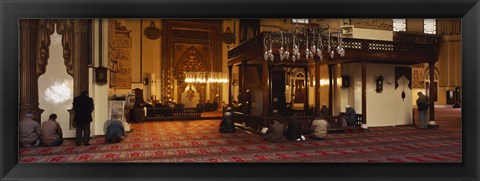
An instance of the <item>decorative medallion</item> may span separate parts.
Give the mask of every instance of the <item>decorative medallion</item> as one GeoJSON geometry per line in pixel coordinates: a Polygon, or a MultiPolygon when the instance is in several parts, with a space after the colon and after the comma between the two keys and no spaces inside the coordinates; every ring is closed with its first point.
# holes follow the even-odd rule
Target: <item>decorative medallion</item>
{"type": "Polygon", "coordinates": [[[159,39],[157,38],[161,37],[162,32],[161,31],[159,28],[155,26],[155,22],[153,21],[151,21],[150,25],[144,29],[144,34],[147,38],[152,39],[159,39]]]}
{"type": "Polygon", "coordinates": [[[222,35],[223,37],[223,42],[227,44],[231,44],[234,43],[235,39],[235,36],[231,31],[230,27],[227,27],[226,33],[225,31],[222,35]]]}

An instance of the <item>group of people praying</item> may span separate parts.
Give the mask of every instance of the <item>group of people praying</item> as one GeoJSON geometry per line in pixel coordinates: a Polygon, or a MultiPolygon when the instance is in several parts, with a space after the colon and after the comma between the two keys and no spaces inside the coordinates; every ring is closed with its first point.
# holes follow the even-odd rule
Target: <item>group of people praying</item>
{"type": "MultiPolygon", "coordinates": [[[[281,115],[278,110],[274,109],[272,111],[272,115],[274,118],[271,122],[268,128],[262,130],[261,132],[266,140],[271,141],[283,141],[287,140],[296,141],[301,141],[306,140],[304,135],[307,131],[303,130],[302,122],[297,118],[290,104],[287,104],[287,107],[281,115]],[[284,118],[289,118],[287,119],[280,119],[280,115],[284,118]]],[[[327,116],[331,116],[331,110],[323,103],[319,115],[311,123],[308,132],[310,132],[309,139],[322,140],[326,138],[329,125],[325,117],[327,116]]],[[[354,108],[349,105],[346,105],[346,112],[341,114],[342,125],[343,127],[352,126],[361,126],[357,119],[357,115],[354,108]]],[[[228,133],[235,132],[234,122],[232,117],[233,113],[231,108],[229,106],[225,112],[221,122],[219,131],[223,133],[228,133]]]]}
{"type": "MultiPolygon", "coordinates": [[[[35,147],[42,145],[47,146],[58,146],[63,144],[63,131],[57,119],[57,114],[51,114],[48,120],[43,122],[41,126],[39,122],[33,119],[34,118],[33,113],[27,112],[26,114],[21,116],[19,124],[19,145],[24,148],[35,147]]],[[[75,97],[73,101],[74,120],[74,124],[76,128],[76,146],[81,146],[82,142],[84,146],[89,146],[90,134],[90,125],[93,120],[91,114],[94,109],[93,100],[88,96],[88,92],[83,91],[80,96],[75,97]]],[[[108,121],[107,128],[105,134],[105,141],[109,143],[117,143],[124,139],[125,132],[123,124],[117,115],[116,118],[108,121]]]]}

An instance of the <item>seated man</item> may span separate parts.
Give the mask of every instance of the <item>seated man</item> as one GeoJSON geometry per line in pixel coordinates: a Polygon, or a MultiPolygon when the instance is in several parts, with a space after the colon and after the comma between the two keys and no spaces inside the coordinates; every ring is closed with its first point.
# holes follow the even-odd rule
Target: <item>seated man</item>
{"type": "Polygon", "coordinates": [[[19,123],[19,136],[20,146],[26,148],[34,146],[35,147],[39,146],[41,142],[41,130],[40,125],[37,121],[33,120],[33,113],[26,113],[19,123]]]}
{"type": "Polygon", "coordinates": [[[302,125],[300,121],[294,115],[291,120],[288,123],[287,136],[286,134],[287,139],[291,140],[292,141],[298,141],[305,140],[305,139],[302,134],[302,125]]]}
{"type": "Polygon", "coordinates": [[[342,116],[343,126],[354,126],[356,121],[357,121],[357,116],[355,110],[350,105],[346,105],[346,111],[344,115],[342,116]]]}
{"type": "Polygon", "coordinates": [[[232,118],[232,112],[230,107],[228,107],[226,113],[225,111],[223,119],[220,124],[220,128],[219,131],[225,133],[231,133],[235,132],[235,128],[233,119],[232,118]]]}
{"type": "Polygon", "coordinates": [[[331,116],[330,113],[330,109],[325,105],[327,104],[323,103],[321,108],[320,113],[321,114],[324,116],[331,116]]]}
{"type": "Polygon", "coordinates": [[[287,104],[286,106],[287,106],[283,113],[283,116],[292,116],[294,115],[294,111],[291,104],[287,104]]]}
{"type": "Polygon", "coordinates": [[[52,114],[49,116],[49,120],[43,122],[42,127],[42,141],[45,146],[58,146],[62,144],[63,142],[63,133],[59,123],[55,120],[57,119],[57,114],[52,114]]]}
{"type": "Polygon", "coordinates": [[[210,104],[210,100],[207,100],[205,104],[204,111],[208,112],[212,111],[212,107],[213,109],[212,104],[211,102],[210,104]]]}
{"type": "Polygon", "coordinates": [[[107,128],[106,135],[105,133],[105,138],[106,142],[111,143],[117,143],[123,140],[124,138],[125,132],[124,127],[122,122],[118,120],[111,120],[107,128]]]}
{"type": "Polygon", "coordinates": [[[310,136],[311,139],[320,140],[322,140],[326,138],[327,134],[327,130],[328,124],[326,120],[324,119],[322,114],[321,114],[316,118],[312,121],[312,123],[311,128],[312,132],[310,136]]]}
{"type": "Polygon", "coordinates": [[[272,121],[272,125],[270,125],[270,126],[266,132],[266,135],[263,137],[268,141],[285,141],[284,131],[285,127],[284,125],[279,122],[279,121],[275,119],[275,120],[272,121]]]}
{"type": "Polygon", "coordinates": [[[201,113],[202,112],[204,111],[204,105],[200,99],[199,102],[196,106],[196,111],[201,113]]]}
{"type": "Polygon", "coordinates": [[[212,111],[217,111],[218,110],[218,106],[219,106],[217,101],[215,99],[212,104],[212,111]]]}

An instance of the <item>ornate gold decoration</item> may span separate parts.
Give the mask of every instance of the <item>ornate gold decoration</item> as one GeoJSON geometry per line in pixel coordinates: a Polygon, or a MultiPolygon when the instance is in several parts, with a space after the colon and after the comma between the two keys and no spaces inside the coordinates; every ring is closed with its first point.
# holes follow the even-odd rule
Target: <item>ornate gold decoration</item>
{"type": "Polygon", "coordinates": [[[132,57],[131,48],[131,37],[130,35],[131,31],[129,30],[117,20],[114,20],[109,22],[109,65],[111,70],[110,83],[110,87],[121,89],[131,89],[131,61],[132,57]]]}
{"type": "Polygon", "coordinates": [[[391,19],[352,19],[351,18],[350,23],[355,26],[353,27],[360,28],[374,29],[385,30],[393,30],[393,20],[391,19]]]}

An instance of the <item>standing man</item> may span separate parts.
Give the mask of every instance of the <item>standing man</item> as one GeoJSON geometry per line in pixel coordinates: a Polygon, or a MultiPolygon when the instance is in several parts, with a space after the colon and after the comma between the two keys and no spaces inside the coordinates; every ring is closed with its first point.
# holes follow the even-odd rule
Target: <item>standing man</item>
{"type": "Polygon", "coordinates": [[[429,105],[427,96],[425,96],[422,92],[418,92],[418,96],[419,96],[416,102],[418,109],[419,129],[427,129],[427,113],[429,105]]]}
{"type": "Polygon", "coordinates": [[[42,141],[45,146],[58,146],[62,144],[63,142],[63,133],[59,123],[55,120],[57,119],[57,114],[52,114],[49,116],[49,120],[46,121],[42,123],[42,132],[43,138],[42,136],[42,141]]]}
{"type": "Polygon", "coordinates": [[[40,125],[37,121],[33,120],[33,113],[28,112],[30,113],[26,113],[19,123],[19,138],[20,146],[26,148],[39,146],[41,142],[41,130],[40,125]]]}
{"type": "Polygon", "coordinates": [[[90,134],[90,123],[92,122],[92,118],[91,113],[93,112],[94,108],[93,102],[92,98],[88,97],[88,92],[86,91],[82,91],[81,95],[74,98],[73,103],[73,109],[75,112],[74,121],[75,119],[76,131],[76,146],[80,146],[81,143],[83,139],[83,143],[85,147],[86,146],[91,145],[89,144],[90,134]],[[82,138],[82,134],[83,132],[83,136],[82,138]]]}

